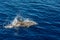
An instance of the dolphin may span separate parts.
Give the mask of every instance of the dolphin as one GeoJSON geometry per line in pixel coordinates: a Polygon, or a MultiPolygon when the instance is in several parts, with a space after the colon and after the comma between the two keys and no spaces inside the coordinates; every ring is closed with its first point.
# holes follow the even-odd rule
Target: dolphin
{"type": "Polygon", "coordinates": [[[15,17],[15,18],[11,23],[11,24],[6,25],[5,28],[11,28],[22,27],[29,27],[33,25],[36,25],[37,23],[27,18],[25,19],[19,17],[15,17]]]}

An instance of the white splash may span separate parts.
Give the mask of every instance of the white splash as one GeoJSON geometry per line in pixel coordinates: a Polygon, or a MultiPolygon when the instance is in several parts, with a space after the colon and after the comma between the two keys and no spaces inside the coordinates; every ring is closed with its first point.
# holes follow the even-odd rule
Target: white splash
{"type": "MultiPolygon", "coordinates": [[[[36,25],[37,23],[27,18],[22,21],[22,20],[19,21],[17,16],[11,23],[12,24],[8,24],[8,25],[4,27],[7,28],[11,28],[22,27],[29,27],[33,25],[36,25]]],[[[18,18],[20,19],[22,18],[18,18]]]]}

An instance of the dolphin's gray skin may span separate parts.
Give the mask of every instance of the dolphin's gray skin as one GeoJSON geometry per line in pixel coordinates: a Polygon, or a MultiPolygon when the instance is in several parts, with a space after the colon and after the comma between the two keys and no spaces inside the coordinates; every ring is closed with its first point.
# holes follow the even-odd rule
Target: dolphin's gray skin
{"type": "Polygon", "coordinates": [[[19,17],[16,17],[11,24],[10,24],[4,27],[7,28],[12,28],[16,27],[14,28],[19,27],[29,27],[33,25],[36,25],[37,23],[28,19],[22,20],[24,19],[20,19],[19,17]]]}

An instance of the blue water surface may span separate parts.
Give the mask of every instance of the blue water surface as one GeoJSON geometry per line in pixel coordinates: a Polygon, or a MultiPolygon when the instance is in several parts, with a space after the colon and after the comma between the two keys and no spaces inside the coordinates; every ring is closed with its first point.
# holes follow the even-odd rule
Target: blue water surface
{"type": "Polygon", "coordinates": [[[0,0],[0,40],[60,40],[60,0],[0,0]],[[25,18],[27,18],[31,19],[36,22],[38,23],[38,25],[32,26],[28,28],[18,28],[17,30],[13,28],[12,29],[8,29],[4,28],[4,26],[10,23],[11,23],[11,21],[18,15],[19,15],[25,18]]]}

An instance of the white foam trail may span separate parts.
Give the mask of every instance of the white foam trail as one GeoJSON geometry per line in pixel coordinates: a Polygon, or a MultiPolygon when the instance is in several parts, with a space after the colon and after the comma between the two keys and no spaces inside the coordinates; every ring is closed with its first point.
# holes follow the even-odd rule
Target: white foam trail
{"type": "MultiPolygon", "coordinates": [[[[14,17],[16,18],[10,23],[12,24],[8,24],[8,25],[4,27],[7,28],[14,28],[22,26],[24,27],[28,27],[34,25],[38,24],[37,23],[27,18],[28,19],[24,19],[24,21],[18,21],[18,19],[17,18],[19,17],[14,17]]],[[[20,19],[21,19],[21,18],[20,17],[20,19]]]]}

